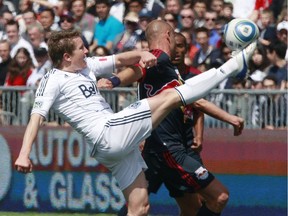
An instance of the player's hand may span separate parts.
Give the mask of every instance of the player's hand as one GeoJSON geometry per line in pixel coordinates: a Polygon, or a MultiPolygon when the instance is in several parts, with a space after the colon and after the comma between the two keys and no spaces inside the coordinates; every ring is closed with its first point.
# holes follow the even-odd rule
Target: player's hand
{"type": "Polygon", "coordinates": [[[155,66],[157,63],[157,58],[151,53],[147,51],[143,51],[141,54],[141,58],[139,62],[140,66],[144,68],[149,68],[155,66]]]}
{"type": "Polygon", "coordinates": [[[16,161],[15,164],[15,169],[19,172],[25,173],[29,173],[32,172],[33,165],[32,164],[29,158],[27,158],[19,156],[16,161]]]}
{"type": "Polygon", "coordinates": [[[193,143],[191,147],[193,150],[199,153],[201,152],[203,147],[202,144],[202,138],[198,137],[196,137],[193,139],[193,143]]]}
{"type": "Polygon", "coordinates": [[[101,78],[101,79],[97,81],[97,87],[100,89],[113,89],[113,85],[111,81],[105,78],[101,78]]]}
{"type": "Polygon", "coordinates": [[[241,135],[244,128],[244,119],[240,117],[236,116],[234,116],[235,120],[232,122],[234,122],[233,124],[234,132],[234,136],[238,136],[241,135]]]}

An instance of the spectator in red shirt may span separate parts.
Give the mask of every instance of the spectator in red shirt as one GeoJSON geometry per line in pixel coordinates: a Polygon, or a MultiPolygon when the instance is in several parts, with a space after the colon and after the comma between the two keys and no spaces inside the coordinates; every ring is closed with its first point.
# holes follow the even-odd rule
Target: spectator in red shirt
{"type": "Polygon", "coordinates": [[[32,60],[27,49],[23,48],[19,48],[15,56],[12,60],[8,67],[8,72],[6,81],[5,85],[8,86],[26,86],[26,82],[28,78],[31,74],[33,69],[33,65],[32,60]]]}

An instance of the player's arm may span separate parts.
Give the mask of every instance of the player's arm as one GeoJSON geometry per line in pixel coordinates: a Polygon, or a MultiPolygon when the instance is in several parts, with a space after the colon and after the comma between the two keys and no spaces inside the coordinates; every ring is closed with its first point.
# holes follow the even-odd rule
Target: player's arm
{"type": "Polygon", "coordinates": [[[117,75],[121,82],[120,86],[122,86],[122,87],[130,85],[135,82],[142,78],[142,76],[143,76],[141,67],[137,66],[132,66],[123,70],[117,74],[117,75]]]}
{"type": "Polygon", "coordinates": [[[204,130],[204,113],[196,109],[193,109],[193,124],[194,138],[192,148],[193,149],[198,152],[200,152],[202,149],[203,138],[204,130]]]}
{"type": "Polygon", "coordinates": [[[232,125],[234,129],[234,136],[237,136],[241,134],[244,127],[244,119],[240,117],[233,115],[232,115],[220,108],[214,104],[204,99],[200,99],[193,103],[193,107],[197,108],[198,109],[208,115],[219,120],[226,122],[232,125]]]}
{"type": "Polygon", "coordinates": [[[33,171],[32,170],[32,164],[29,158],[29,155],[31,151],[33,143],[37,135],[39,128],[44,121],[44,117],[39,114],[35,113],[31,115],[29,122],[26,128],[25,132],[21,149],[18,157],[15,163],[15,167],[17,171],[25,173],[33,171]]]}
{"type": "Polygon", "coordinates": [[[140,67],[145,68],[151,67],[157,64],[157,59],[152,53],[145,51],[130,51],[128,52],[120,53],[115,55],[100,57],[88,57],[86,58],[87,68],[88,69],[96,75],[96,77],[100,77],[104,75],[107,77],[107,75],[111,75],[116,72],[116,68],[118,69],[127,67],[132,66],[136,64],[140,65],[140,67]]]}
{"type": "Polygon", "coordinates": [[[151,53],[147,51],[130,51],[121,53],[115,55],[115,64],[117,68],[125,66],[129,66],[139,63],[141,67],[145,68],[154,66],[157,62],[157,58],[151,53]]]}
{"type": "Polygon", "coordinates": [[[107,79],[105,78],[100,79],[97,83],[97,87],[100,88],[111,89],[118,86],[123,87],[130,85],[135,82],[142,78],[142,70],[140,66],[130,66],[132,67],[128,67],[116,74],[107,79]]]}

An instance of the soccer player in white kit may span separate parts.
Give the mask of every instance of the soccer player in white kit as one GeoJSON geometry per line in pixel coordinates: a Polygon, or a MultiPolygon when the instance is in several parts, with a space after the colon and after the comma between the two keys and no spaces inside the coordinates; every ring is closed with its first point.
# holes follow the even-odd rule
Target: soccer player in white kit
{"type": "MultiPolygon", "coordinates": [[[[138,147],[141,141],[145,140],[171,110],[184,104],[188,104],[203,97],[223,80],[229,76],[246,73],[247,62],[255,48],[255,43],[251,45],[234,58],[232,62],[210,72],[201,74],[186,81],[187,84],[171,89],[166,90],[154,97],[135,102],[123,110],[114,114],[109,105],[100,94],[96,86],[96,76],[103,74],[109,75],[119,67],[138,63],[144,67],[150,67],[156,64],[156,57],[148,52],[133,51],[105,57],[86,57],[88,50],[84,47],[80,32],[74,31],[52,32],[48,42],[49,54],[54,66],[42,79],[36,92],[35,100],[30,119],[25,132],[21,149],[15,164],[16,171],[26,173],[32,171],[32,164],[29,158],[33,142],[37,135],[38,129],[46,118],[50,107],[77,131],[84,136],[91,150],[91,155],[110,170],[117,181],[128,204],[128,215],[148,215],[149,206],[147,184],[143,171],[147,166],[142,158],[138,147]]],[[[169,31],[171,46],[175,46],[174,31],[169,31]]]]}

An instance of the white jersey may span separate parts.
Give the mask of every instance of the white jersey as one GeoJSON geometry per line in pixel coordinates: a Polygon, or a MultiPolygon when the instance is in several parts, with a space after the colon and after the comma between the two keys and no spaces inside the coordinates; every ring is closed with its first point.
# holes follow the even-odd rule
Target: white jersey
{"type": "Polygon", "coordinates": [[[96,76],[102,74],[111,74],[115,68],[115,55],[106,57],[88,57],[86,60],[87,64],[87,68],[75,73],[67,72],[57,69],[53,69],[45,74],[41,81],[37,90],[33,108],[31,113],[37,113],[45,117],[46,119],[50,108],[53,108],[58,115],[65,121],[69,123],[72,127],[86,138],[90,145],[95,144],[101,132],[103,127],[98,124],[106,115],[111,115],[112,111],[110,106],[100,94],[96,84],[96,76]]]}

